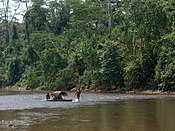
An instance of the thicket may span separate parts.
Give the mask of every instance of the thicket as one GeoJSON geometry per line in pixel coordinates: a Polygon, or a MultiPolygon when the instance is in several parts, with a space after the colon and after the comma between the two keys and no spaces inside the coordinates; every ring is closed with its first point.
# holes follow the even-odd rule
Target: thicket
{"type": "Polygon", "coordinates": [[[0,87],[9,86],[17,86],[26,87],[31,89],[38,88],[45,90],[69,90],[75,87],[80,87],[84,89],[105,90],[144,90],[148,89],[171,90],[175,90],[175,3],[170,0],[102,0],[64,0],[60,1],[54,0],[50,1],[44,0],[33,0],[32,6],[27,8],[23,22],[19,23],[14,20],[10,21],[5,16],[8,14],[1,9],[0,16],[0,87]]]}

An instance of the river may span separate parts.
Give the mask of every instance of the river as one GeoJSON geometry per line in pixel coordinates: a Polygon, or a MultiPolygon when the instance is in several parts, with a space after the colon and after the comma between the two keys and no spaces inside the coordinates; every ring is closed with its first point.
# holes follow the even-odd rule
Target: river
{"type": "MultiPolygon", "coordinates": [[[[71,131],[175,131],[175,95],[133,95],[127,94],[105,93],[82,93],[80,102],[53,102],[45,101],[45,92],[8,92],[0,91],[0,130],[5,131],[71,131]]],[[[69,97],[75,99],[73,92],[67,92],[69,97]]]]}

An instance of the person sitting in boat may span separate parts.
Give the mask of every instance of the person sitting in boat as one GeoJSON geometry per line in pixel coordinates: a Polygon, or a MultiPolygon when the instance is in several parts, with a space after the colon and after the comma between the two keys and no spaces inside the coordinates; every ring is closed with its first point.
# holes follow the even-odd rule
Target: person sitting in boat
{"type": "Polygon", "coordinates": [[[50,99],[50,94],[48,92],[46,95],[46,100],[50,99]]]}
{"type": "Polygon", "coordinates": [[[59,93],[56,98],[57,99],[62,99],[62,95],[59,93]]]}
{"type": "Polygon", "coordinates": [[[63,99],[62,96],[68,96],[66,92],[60,91],[56,91],[51,94],[51,95],[54,100],[63,99]]]}
{"type": "Polygon", "coordinates": [[[63,98],[58,94],[56,93],[51,93],[51,95],[54,100],[61,99],[63,98]]]}

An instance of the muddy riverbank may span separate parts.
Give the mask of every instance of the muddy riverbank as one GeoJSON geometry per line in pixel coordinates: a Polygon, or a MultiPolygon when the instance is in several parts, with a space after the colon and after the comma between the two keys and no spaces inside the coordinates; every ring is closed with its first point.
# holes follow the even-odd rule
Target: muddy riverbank
{"type": "MultiPolygon", "coordinates": [[[[175,95],[175,91],[171,91],[155,90],[144,90],[140,91],[138,90],[126,91],[122,91],[116,90],[110,91],[94,90],[90,90],[84,89],[86,90],[82,90],[82,92],[93,92],[108,93],[121,93],[126,94],[124,93],[129,94],[133,94],[148,95],[175,95]]],[[[9,86],[1,88],[0,87],[0,91],[42,91],[38,88],[34,89],[32,89],[25,87],[9,86]]],[[[74,88],[70,91],[72,92],[76,91],[76,88],[74,88]]]]}

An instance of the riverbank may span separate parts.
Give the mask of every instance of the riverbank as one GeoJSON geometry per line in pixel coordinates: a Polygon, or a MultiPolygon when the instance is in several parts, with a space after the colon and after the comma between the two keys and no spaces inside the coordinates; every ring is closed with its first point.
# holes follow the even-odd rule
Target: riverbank
{"type": "Polygon", "coordinates": [[[0,88],[0,91],[30,91],[25,88],[27,87],[22,87],[12,86],[6,86],[8,87],[4,87],[0,88]]]}
{"type": "MultiPolygon", "coordinates": [[[[145,90],[141,91],[137,90],[127,91],[122,91],[116,90],[110,91],[94,90],[88,89],[90,90],[84,89],[86,90],[82,90],[82,92],[96,92],[101,93],[99,92],[104,93],[122,93],[131,94],[146,95],[175,95],[175,91],[170,91],[154,90],[145,90]]],[[[34,89],[32,89],[32,90],[26,87],[9,86],[8,86],[6,87],[0,88],[0,91],[31,91],[35,90],[36,91],[40,91],[38,88],[34,89]]],[[[76,91],[76,88],[71,89],[73,90],[69,90],[73,92],[74,91],[76,91]]]]}
{"type": "Polygon", "coordinates": [[[175,95],[175,91],[169,91],[155,90],[146,90],[142,91],[128,91],[125,93],[130,94],[135,94],[148,95],[175,95]]]}
{"type": "Polygon", "coordinates": [[[100,90],[96,91],[92,90],[88,91],[90,90],[86,90],[84,91],[90,92],[94,92],[109,93],[119,93],[130,94],[145,95],[175,95],[175,91],[169,91],[155,90],[144,90],[140,91],[138,90],[124,91],[120,91],[116,90],[112,91],[102,91],[100,90]]]}

